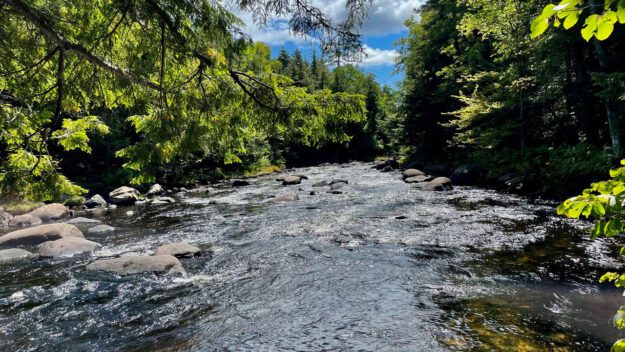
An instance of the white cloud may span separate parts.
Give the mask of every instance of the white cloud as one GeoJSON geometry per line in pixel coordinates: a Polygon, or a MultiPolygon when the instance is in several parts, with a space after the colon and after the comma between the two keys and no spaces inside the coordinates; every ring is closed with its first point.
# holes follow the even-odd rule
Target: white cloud
{"type": "Polygon", "coordinates": [[[396,59],[399,55],[398,50],[389,50],[374,48],[365,45],[364,50],[367,57],[362,60],[359,64],[359,66],[364,67],[370,67],[388,65],[394,65],[396,59]]]}

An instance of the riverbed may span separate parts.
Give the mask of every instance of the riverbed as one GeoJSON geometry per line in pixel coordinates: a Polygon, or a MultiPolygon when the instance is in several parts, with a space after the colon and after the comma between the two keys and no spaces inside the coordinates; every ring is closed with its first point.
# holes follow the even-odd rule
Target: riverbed
{"type": "Polygon", "coordinates": [[[426,192],[402,182],[398,172],[381,173],[365,162],[296,169],[293,173],[308,176],[301,185],[283,186],[271,175],[250,179],[251,186],[233,188],[223,184],[210,193],[180,193],[174,205],[120,207],[113,211],[89,215],[117,228],[117,232],[84,236],[104,246],[94,256],[57,260],[46,259],[0,267],[0,350],[143,351],[168,350],[209,351],[392,351],[511,350],[605,351],[619,335],[609,319],[619,306],[625,303],[620,291],[596,281],[604,271],[621,267],[616,244],[608,240],[588,241],[587,225],[555,216],[555,203],[529,200],[518,196],[470,187],[458,187],[448,192],[426,192]],[[85,270],[85,266],[97,258],[118,256],[130,253],[150,255],[161,243],[188,242],[206,251],[203,256],[181,260],[189,275],[185,277],[160,277],[153,275],[118,276],[85,270]],[[311,185],[319,180],[348,179],[348,185],[337,195],[311,185]],[[299,200],[281,203],[266,202],[269,197],[287,192],[297,192],[299,200]]]}

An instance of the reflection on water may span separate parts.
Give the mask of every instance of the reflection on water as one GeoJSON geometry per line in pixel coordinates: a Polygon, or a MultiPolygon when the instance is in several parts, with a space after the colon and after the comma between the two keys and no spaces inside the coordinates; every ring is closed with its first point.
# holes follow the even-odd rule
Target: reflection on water
{"type": "Polygon", "coordinates": [[[608,321],[623,299],[618,291],[596,284],[596,276],[609,268],[621,266],[614,256],[613,242],[586,242],[583,225],[554,217],[554,205],[530,202],[520,197],[465,187],[443,193],[426,193],[400,181],[397,173],[379,173],[366,164],[298,169],[295,173],[310,177],[300,185],[284,187],[271,176],[252,179],[250,188],[219,188],[211,195],[184,195],[179,203],[157,207],[134,207],[135,216],[126,216],[127,208],[95,217],[118,228],[117,232],[87,237],[104,245],[96,256],[114,256],[129,252],[148,255],[163,242],[188,242],[211,252],[201,257],[183,260],[189,278],[163,278],[150,275],[126,277],[84,271],[91,258],[48,260],[0,267],[0,345],[6,350],[113,350],[150,351],[158,349],[191,350],[318,350],[403,351],[436,350],[584,351],[605,350],[618,335],[608,321]],[[342,194],[331,194],[320,188],[317,195],[310,195],[313,182],[338,178],[350,180],[342,194]],[[297,192],[301,200],[287,203],[266,203],[267,197],[285,192],[297,192]]]}

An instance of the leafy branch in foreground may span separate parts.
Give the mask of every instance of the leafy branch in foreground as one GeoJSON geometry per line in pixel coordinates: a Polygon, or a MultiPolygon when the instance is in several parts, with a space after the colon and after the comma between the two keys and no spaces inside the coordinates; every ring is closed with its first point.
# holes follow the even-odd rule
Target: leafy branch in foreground
{"type": "MultiPolygon", "coordinates": [[[[621,160],[622,167],[610,171],[611,180],[594,183],[580,195],[568,199],[557,208],[558,214],[575,219],[583,218],[591,219],[595,221],[591,236],[592,240],[601,237],[612,237],[623,234],[625,230],[625,160],[621,160]]],[[[625,274],[610,272],[605,274],[600,278],[600,282],[613,282],[617,288],[625,288],[625,274]]],[[[615,326],[619,329],[625,328],[625,307],[621,307],[617,312],[613,320],[615,326]]],[[[625,351],[625,338],[616,342],[613,347],[612,351],[625,351]]],[[[620,255],[625,254],[625,246],[620,249],[620,255]]]]}
{"type": "Polygon", "coordinates": [[[582,37],[589,42],[593,37],[601,41],[605,40],[610,37],[614,29],[616,23],[625,24],[625,0],[604,0],[602,4],[597,0],[590,0],[586,2],[582,0],[563,0],[558,5],[550,4],[544,7],[542,13],[531,23],[531,39],[541,35],[552,25],[555,27],[563,27],[568,30],[577,24],[585,11],[591,11],[590,15],[586,17],[581,33],[582,37]]]}

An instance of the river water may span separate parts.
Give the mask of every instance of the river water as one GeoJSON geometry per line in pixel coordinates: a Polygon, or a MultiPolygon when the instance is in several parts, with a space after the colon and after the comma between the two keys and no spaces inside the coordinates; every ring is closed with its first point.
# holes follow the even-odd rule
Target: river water
{"type": "Polygon", "coordinates": [[[167,242],[188,242],[208,251],[204,256],[181,260],[188,272],[188,277],[169,278],[145,275],[123,277],[86,271],[83,267],[94,259],[87,257],[58,260],[43,260],[0,267],[0,350],[90,350],[153,351],[157,350],[222,351],[380,351],[511,350],[604,351],[619,336],[609,319],[624,300],[619,291],[596,282],[602,272],[622,266],[615,259],[618,248],[612,241],[587,241],[586,225],[555,217],[554,204],[537,202],[489,190],[458,187],[452,192],[424,192],[402,182],[398,173],[383,173],[371,169],[371,164],[355,163],[298,169],[294,172],[310,177],[299,186],[281,186],[275,175],[250,179],[251,186],[238,188],[219,187],[212,194],[187,194],[171,205],[130,207],[92,216],[118,228],[114,234],[84,235],[104,246],[95,257],[109,257],[126,253],[151,254],[156,247],[167,242]],[[341,194],[332,194],[311,186],[315,181],[349,179],[341,194]],[[297,191],[300,201],[268,204],[266,197],[297,191]]]}

